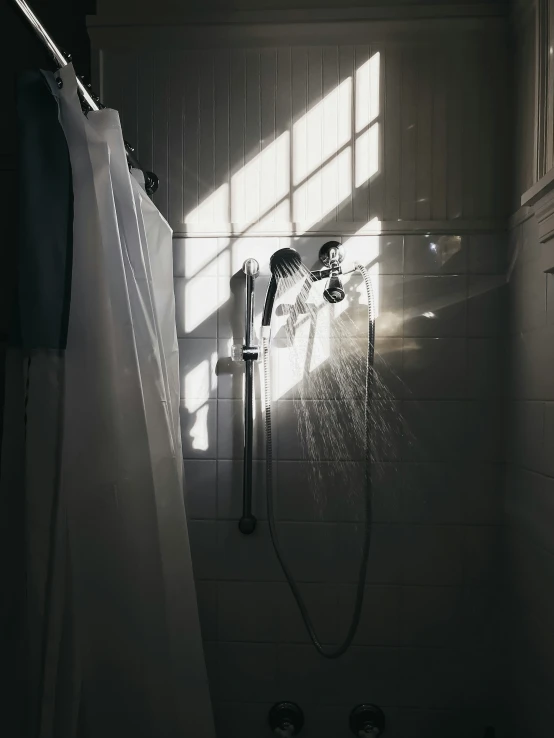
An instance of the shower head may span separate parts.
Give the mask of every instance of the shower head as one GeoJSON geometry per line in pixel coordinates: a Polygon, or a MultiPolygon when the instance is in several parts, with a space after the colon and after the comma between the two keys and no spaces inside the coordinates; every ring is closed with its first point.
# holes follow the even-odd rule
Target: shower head
{"type": "Polygon", "coordinates": [[[285,247],[274,252],[270,259],[270,269],[273,275],[278,277],[285,276],[290,276],[299,270],[302,264],[300,254],[294,249],[289,247],[285,247]]]}
{"type": "MultiPolygon", "coordinates": [[[[341,263],[344,257],[344,249],[338,241],[330,241],[321,248],[319,256],[321,262],[325,265],[325,269],[311,272],[308,276],[307,282],[328,278],[328,281],[323,293],[324,299],[330,303],[336,303],[344,300],[345,294],[340,277],[342,273],[341,263]]],[[[301,270],[302,262],[299,254],[294,248],[286,247],[274,252],[270,259],[270,268],[272,276],[267,292],[262,319],[262,327],[269,327],[275,298],[277,290],[277,282],[280,278],[293,276],[301,270]]]]}
{"type": "Polygon", "coordinates": [[[323,296],[326,301],[330,303],[336,303],[341,301],[344,299],[345,295],[344,289],[340,278],[337,274],[329,277],[327,285],[323,292],[323,296]]]}
{"type": "Polygon", "coordinates": [[[262,318],[262,327],[269,327],[275,298],[277,289],[277,280],[284,277],[290,277],[299,272],[302,265],[301,258],[296,250],[289,247],[285,247],[274,252],[270,259],[270,268],[272,275],[267,292],[264,307],[262,318]]]}

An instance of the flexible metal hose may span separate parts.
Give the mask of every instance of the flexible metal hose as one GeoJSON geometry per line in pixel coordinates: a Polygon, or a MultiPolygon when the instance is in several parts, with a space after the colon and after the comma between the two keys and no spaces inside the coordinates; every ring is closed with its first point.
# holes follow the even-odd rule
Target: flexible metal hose
{"type": "Polygon", "coordinates": [[[264,337],[262,344],[264,371],[264,391],[266,446],[266,480],[267,512],[270,535],[276,555],[292,592],[313,645],[323,657],[331,659],[338,658],[348,650],[355,636],[360,620],[363,604],[367,567],[371,541],[372,509],[372,483],[371,470],[372,448],[370,411],[372,406],[375,329],[373,294],[370,278],[364,266],[356,264],[356,268],[362,275],[366,287],[368,303],[368,333],[365,380],[364,422],[365,488],[365,507],[366,513],[364,539],[352,619],[346,635],[342,643],[332,650],[325,649],[318,636],[296,581],[285,559],[279,542],[274,512],[273,487],[273,457],[271,407],[271,388],[269,358],[269,337],[264,337]]]}

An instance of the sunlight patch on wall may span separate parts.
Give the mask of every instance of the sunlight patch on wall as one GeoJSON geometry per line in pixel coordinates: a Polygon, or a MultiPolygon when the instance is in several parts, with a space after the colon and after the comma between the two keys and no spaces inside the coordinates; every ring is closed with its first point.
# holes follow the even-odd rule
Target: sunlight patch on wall
{"type": "Polygon", "coordinates": [[[211,381],[210,370],[211,372],[210,361],[207,359],[202,361],[185,375],[184,382],[184,395],[186,399],[185,405],[189,412],[194,412],[198,410],[200,406],[204,404],[205,400],[209,395],[211,381]]]}
{"type": "Polygon", "coordinates": [[[194,423],[190,430],[189,434],[192,439],[192,448],[201,451],[207,451],[209,447],[208,418],[209,408],[208,404],[205,404],[196,411],[194,423]]]}
{"type": "Polygon", "coordinates": [[[185,224],[213,223],[214,222],[227,222],[229,219],[229,187],[227,183],[223,183],[220,187],[207,197],[193,210],[185,216],[185,224]]]}
{"type": "Polygon", "coordinates": [[[351,140],[351,133],[352,79],[348,77],[296,122],[293,127],[293,184],[297,185],[301,183],[313,172],[351,140]]]}
{"type": "Polygon", "coordinates": [[[375,123],[357,137],[355,147],[355,186],[359,187],[372,178],[379,170],[379,124],[375,123]]]}
{"type": "Polygon", "coordinates": [[[190,333],[203,323],[207,319],[218,310],[218,308],[230,298],[230,286],[227,281],[220,280],[206,273],[210,268],[209,264],[208,266],[186,282],[185,288],[184,311],[184,325],[186,334],[190,333]]]}
{"type": "Polygon", "coordinates": [[[236,223],[253,223],[262,218],[272,220],[272,212],[276,204],[288,195],[290,188],[290,131],[286,131],[264,149],[234,175],[231,180],[231,222],[236,223]]]}
{"type": "Polygon", "coordinates": [[[337,206],[351,195],[352,190],[351,179],[352,163],[351,149],[350,146],[342,150],[339,155],[314,174],[294,191],[293,200],[293,218],[296,223],[301,223],[304,229],[307,229],[331,213],[337,206]],[[327,196],[308,200],[309,190],[315,188],[321,193],[325,192],[327,196]],[[330,196],[335,191],[336,195],[330,196]]]}
{"type": "Polygon", "coordinates": [[[380,78],[380,53],[376,52],[367,61],[356,70],[355,126],[357,134],[363,131],[379,116],[380,78]]]}
{"type": "Polygon", "coordinates": [[[214,237],[208,238],[189,238],[184,249],[184,276],[188,278],[193,277],[203,269],[207,277],[208,269],[213,275],[217,274],[218,266],[218,262],[225,258],[222,255],[228,243],[228,240],[214,237]]]}

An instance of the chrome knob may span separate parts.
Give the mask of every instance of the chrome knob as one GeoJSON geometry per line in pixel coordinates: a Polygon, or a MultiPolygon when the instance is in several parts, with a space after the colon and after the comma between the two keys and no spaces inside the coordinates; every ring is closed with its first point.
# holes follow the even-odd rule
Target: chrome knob
{"type": "Polygon", "coordinates": [[[242,270],[246,275],[254,278],[258,276],[259,272],[259,264],[257,260],[253,258],[247,258],[243,264],[242,270]]]}

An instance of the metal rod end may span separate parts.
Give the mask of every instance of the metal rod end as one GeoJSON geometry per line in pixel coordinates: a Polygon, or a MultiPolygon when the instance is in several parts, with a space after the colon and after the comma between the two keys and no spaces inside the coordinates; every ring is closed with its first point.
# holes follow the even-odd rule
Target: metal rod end
{"type": "Polygon", "coordinates": [[[253,258],[249,258],[245,260],[242,268],[243,272],[248,276],[253,277],[257,277],[259,273],[259,264],[257,260],[253,258]]]}
{"type": "Polygon", "coordinates": [[[240,520],[238,525],[240,532],[246,535],[253,533],[256,527],[257,519],[252,515],[248,516],[243,516],[240,520]]]}

